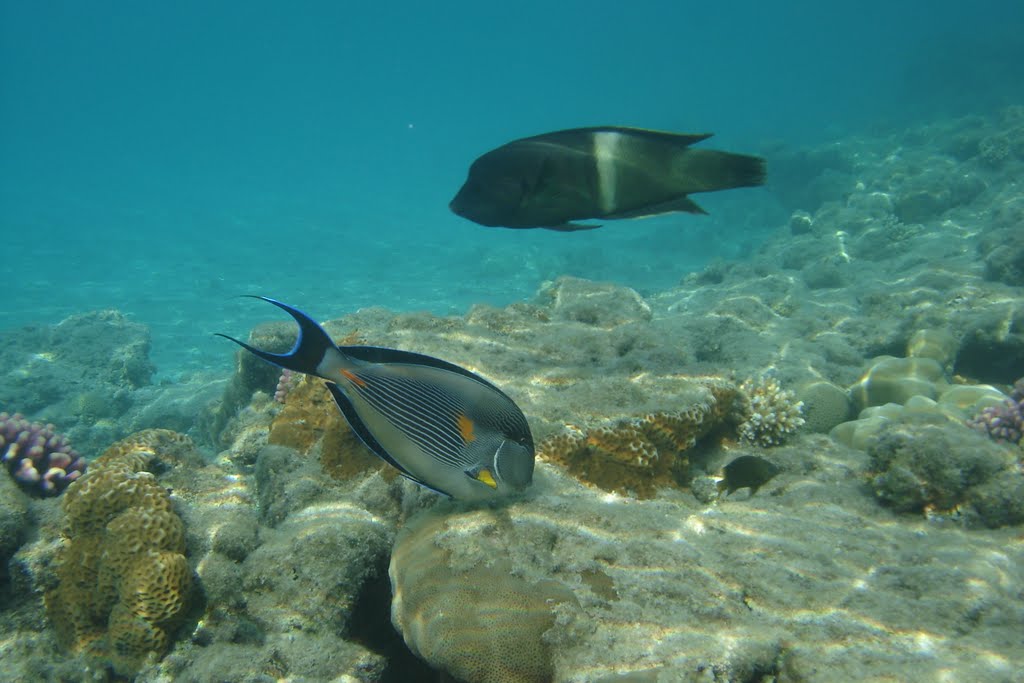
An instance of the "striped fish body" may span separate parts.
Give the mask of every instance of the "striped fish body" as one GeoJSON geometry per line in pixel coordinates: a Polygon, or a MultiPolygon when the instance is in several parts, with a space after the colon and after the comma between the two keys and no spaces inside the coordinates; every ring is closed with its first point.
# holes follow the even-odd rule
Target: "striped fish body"
{"type": "Polygon", "coordinates": [[[466,182],[449,206],[455,213],[485,226],[574,230],[598,227],[572,223],[577,220],[630,218],[679,211],[703,214],[703,210],[686,195],[764,183],[764,161],[757,157],[690,147],[711,134],[678,134],[623,127],[602,127],[566,130],[513,141],[481,156],[472,165],[466,182]]]}
{"type": "Polygon", "coordinates": [[[366,346],[337,346],[316,322],[292,306],[264,297],[255,297],[280,307],[294,317],[300,329],[296,343],[289,353],[280,354],[264,351],[226,335],[222,335],[261,358],[280,367],[322,378],[356,436],[372,451],[410,479],[439,493],[465,500],[481,500],[523,491],[532,481],[535,456],[533,440],[526,418],[512,399],[494,385],[469,370],[435,357],[400,350],[366,346]]]}
{"type": "MultiPolygon", "coordinates": [[[[368,447],[411,479],[429,488],[457,499],[477,500],[523,490],[531,479],[534,458],[532,438],[525,418],[513,401],[480,378],[455,372],[447,368],[408,362],[361,362],[342,351],[339,355],[329,354],[318,376],[340,378],[328,385],[334,398],[353,430],[368,447]]],[[[393,349],[375,349],[378,356],[387,357],[393,349]]]]}

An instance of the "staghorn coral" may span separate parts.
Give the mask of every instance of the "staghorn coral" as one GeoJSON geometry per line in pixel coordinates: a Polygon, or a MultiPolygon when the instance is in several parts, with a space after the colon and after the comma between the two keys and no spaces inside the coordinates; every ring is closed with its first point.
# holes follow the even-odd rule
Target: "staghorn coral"
{"type": "Polygon", "coordinates": [[[86,471],[86,462],[70,445],[64,436],[56,434],[54,425],[30,422],[17,412],[13,416],[4,411],[0,415],[0,455],[10,474],[23,489],[35,495],[57,496],[86,471]]]}
{"type": "Polygon", "coordinates": [[[743,382],[741,389],[749,401],[749,413],[747,419],[738,426],[738,433],[742,442],[765,447],[778,445],[804,425],[803,410],[803,402],[796,399],[795,395],[790,391],[782,389],[776,378],[766,375],[756,380],[750,379],[743,382]]]}
{"type": "Polygon", "coordinates": [[[63,647],[111,663],[119,675],[131,676],[151,656],[161,657],[169,646],[172,630],[191,597],[192,573],[185,558],[184,526],[174,510],[168,493],[148,470],[158,459],[191,445],[190,439],[166,430],[146,430],[113,445],[94,464],[90,472],[69,488],[62,505],[65,514],[64,543],[57,556],[57,584],[45,594],[46,611],[63,647]]]}
{"type": "Polygon", "coordinates": [[[543,441],[538,448],[539,457],[560,464],[576,477],[608,491],[633,494],[640,498],[651,498],[662,486],[677,486],[687,478],[688,459],[679,455],[689,449],[701,438],[723,423],[731,416],[738,392],[734,385],[720,380],[702,380],[690,404],[682,410],[653,412],[640,416],[622,418],[586,431],[570,428],[543,441]]]}

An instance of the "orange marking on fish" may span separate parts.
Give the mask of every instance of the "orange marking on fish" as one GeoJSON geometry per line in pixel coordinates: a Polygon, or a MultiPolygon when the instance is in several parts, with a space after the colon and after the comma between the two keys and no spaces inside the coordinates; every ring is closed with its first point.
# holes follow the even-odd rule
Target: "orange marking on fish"
{"type": "Polygon", "coordinates": [[[350,371],[344,369],[340,371],[343,376],[350,381],[360,387],[366,386],[366,382],[362,379],[350,371]]]}
{"type": "Polygon", "coordinates": [[[457,418],[457,422],[460,433],[463,439],[467,444],[475,440],[474,427],[473,421],[464,414],[460,414],[457,418]]]}

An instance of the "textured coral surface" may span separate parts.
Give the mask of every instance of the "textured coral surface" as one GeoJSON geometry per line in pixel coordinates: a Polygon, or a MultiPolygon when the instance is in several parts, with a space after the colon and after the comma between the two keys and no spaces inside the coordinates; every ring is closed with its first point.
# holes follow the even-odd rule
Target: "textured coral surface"
{"type": "Polygon", "coordinates": [[[172,451],[187,445],[186,437],[164,430],[147,430],[114,444],[95,463],[89,473],[68,490],[63,502],[65,517],[64,543],[57,556],[57,585],[46,594],[47,611],[64,647],[110,662],[121,675],[133,674],[149,656],[161,657],[169,646],[176,617],[182,613],[191,595],[192,573],[186,560],[183,523],[174,511],[169,494],[146,468],[161,451],[172,451]]]}
{"type": "Polygon", "coordinates": [[[585,431],[573,429],[551,436],[538,446],[539,457],[563,466],[575,476],[608,491],[631,493],[642,498],[651,498],[660,487],[686,485],[688,478],[686,451],[694,446],[698,439],[725,423],[730,416],[738,396],[736,387],[722,380],[694,378],[685,389],[681,384],[679,401],[685,405],[666,410],[613,420],[585,431]]]}

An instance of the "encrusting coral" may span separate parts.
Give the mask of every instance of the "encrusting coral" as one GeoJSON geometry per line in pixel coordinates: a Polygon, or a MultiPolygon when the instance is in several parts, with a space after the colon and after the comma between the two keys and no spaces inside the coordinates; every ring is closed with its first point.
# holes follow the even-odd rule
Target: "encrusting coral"
{"type": "Polygon", "coordinates": [[[633,494],[640,498],[652,498],[659,487],[684,485],[687,476],[688,458],[679,456],[731,416],[739,393],[735,386],[723,380],[707,379],[699,381],[699,394],[683,410],[654,412],[639,416],[623,418],[589,430],[568,429],[543,441],[538,448],[540,458],[560,464],[576,477],[608,491],[633,494]]]}
{"type": "Polygon", "coordinates": [[[309,453],[317,449],[325,472],[337,480],[346,480],[368,471],[380,471],[387,477],[393,477],[392,469],[365,448],[349,427],[323,382],[316,378],[302,377],[292,382],[282,408],[272,421],[268,438],[270,444],[291,447],[302,453],[309,453]]]}
{"type": "Polygon", "coordinates": [[[167,651],[176,618],[182,614],[191,597],[192,573],[185,557],[184,526],[173,509],[169,494],[147,469],[160,454],[191,443],[186,437],[167,430],[145,430],[115,444],[93,463],[89,473],[69,487],[62,504],[65,516],[64,543],[57,555],[57,584],[45,594],[47,613],[64,647],[110,663],[120,675],[130,676],[151,656],[160,657],[167,651]]]}

